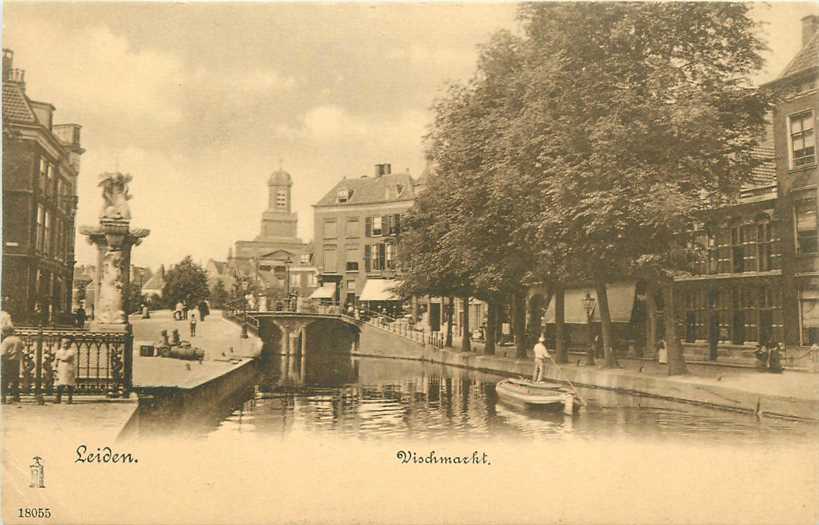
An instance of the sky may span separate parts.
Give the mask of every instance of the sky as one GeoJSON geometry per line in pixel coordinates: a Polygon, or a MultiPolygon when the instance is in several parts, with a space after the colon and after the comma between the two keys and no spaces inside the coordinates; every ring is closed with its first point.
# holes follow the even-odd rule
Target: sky
{"type": "MultiPolygon", "coordinates": [[[[177,262],[187,254],[203,264],[210,258],[224,260],[233,241],[253,239],[258,233],[267,198],[266,178],[281,166],[293,176],[293,206],[299,217],[299,236],[311,240],[313,205],[342,178],[372,174],[374,163],[391,163],[393,171],[407,171],[418,177],[424,168],[423,137],[431,120],[430,106],[450,82],[466,81],[474,70],[479,46],[497,29],[515,29],[514,4],[344,4],[70,3],[48,4],[4,2],[2,46],[15,51],[15,67],[25,69],[29,97],[56,105],[55,122],[81,123],[84,153],[80,175],[78,225],[96,225],[101,196],[96,184],[98,173],[116,170],[132,174],[132,227],[146,227],[153,233],[133,252],[133,264],[152,267],[177,262]]],[[[782,70],[801,45],[800,18],[816,12],[816,4],[804,3],[755,4],[754,16],[765,24],[767,66],[755,81],[769,81],[782,70]]],[[[77,264],[93,264],[96,250],[77,235],[77,264]]]]}

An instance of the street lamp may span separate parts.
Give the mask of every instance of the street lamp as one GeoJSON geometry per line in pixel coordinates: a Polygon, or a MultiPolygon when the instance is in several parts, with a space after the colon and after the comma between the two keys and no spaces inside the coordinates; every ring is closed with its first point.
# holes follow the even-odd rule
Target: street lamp
{"type": "Polygon", "coordinates": [[[243,314],[243,318],[241,334],[241,338],[248,338],[247,321],[247,299],[248,281],[243,278],[241,282],[242,296],[243,314]]]}
{"type": "Polygon", "coordinates": [[[586,313],[589,338],[589,344],[587,349],[586,360],[585,364],[588,366],[594,366],[595,364],[593,335],[592,324],[592,318],[596,305],[596,299],[587,291],[585,296],[582,300],[583,307],[586,313]]]}
{"type": "Polygon", "coordinates": [[[287,306],[288,306],[287,310],[295,310],[291,307],[290,286],[290,266],[293,261],[289,256],[284,260],[285,268],[285,287],[287,306]]]}

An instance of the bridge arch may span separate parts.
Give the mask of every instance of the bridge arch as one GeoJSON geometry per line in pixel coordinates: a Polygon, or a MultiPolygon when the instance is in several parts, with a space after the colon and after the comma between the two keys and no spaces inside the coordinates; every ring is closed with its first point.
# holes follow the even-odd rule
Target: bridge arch
{"type": "Polygon", "coordinates": [[[306,314],[287,312],[260,312],[251,314],[258,322],[260,339],[267,343],[274,353],[289,354],[306,354],[309,348],[329,348],[335,351],[342,351],[349,352],[351,348],[356,348],[359,340],[360,328],[355,321],[338,315],[306,314]]]}

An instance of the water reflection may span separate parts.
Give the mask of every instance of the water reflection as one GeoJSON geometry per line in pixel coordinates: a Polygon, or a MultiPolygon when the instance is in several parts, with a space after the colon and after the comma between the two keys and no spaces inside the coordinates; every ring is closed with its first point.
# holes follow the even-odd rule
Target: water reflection
{"type": "Polygon", "coordinates": [[[376,358],[353,358],[348,355],[326,354],[307,357],[273,356],[266,361],[253,397],[246,400],[214,428],[203,429],[203,433],[253,432],[259,435],[284,436],[297,432],[329,433],[362,439],[401,437],[424,439],[469,437],[574,438],[588,439],[601,436],[645,438],[655,440],[703,439],[726,440],[732,444],[815,439],[818,431],[814,425],[767,419],[760,421],[751,416],[594,389],[584,389],[582,394],[590,405],[575,416],[521,411],[498,402],[494,387],[500,376],[426,363],[376,358]]]}

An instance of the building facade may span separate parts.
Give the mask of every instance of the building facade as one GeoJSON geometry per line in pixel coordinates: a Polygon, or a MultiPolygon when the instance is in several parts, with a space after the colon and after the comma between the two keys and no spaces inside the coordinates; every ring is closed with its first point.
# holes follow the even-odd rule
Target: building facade
{"type": "Polygon", "coordinates": [[[34,101],[26,95],[25,71],[13,67],[14,51],[3,49],[3,286],[4,306],[18,322],[70,322],[75,254],[75,218],[77,206],[77,187],[81,156],[84,152],[80,139],[81,126],[74,124],[54,124],[55,107],[49,103],[34,101]]]}
{"type": "Polygon", "coordinates": [[[777,204],[784,230],[782,248],[783,298],[783,340],[788,347],[805,347],[819,341],[819,252],[817,248],[817,193],[816,118],[819,96],[817,92],[817,70],[819,66],[819,45],[817,33],[819,17],[812,15],[802,19],[802,48],[777,79],[763,87],[771,91],[775,99],[773,122],[776,153],[776,171],[779,196],[777,204]]]}
{"type": "Polygon", "coordinates": [[[364,176],[357,179],[342,179],[314,206],[314,261],[323,288],[331,297],[321,297],[342,305],[353,304],[360,300],[371,301],[393,300],[394,296],[389,290],[398,274],[397,261],[397,239],[401,229],[401,218],[414,204],[418,182],[407,173],[391,173],[391,164],[378,164],[372,177],[364,176]]]}

